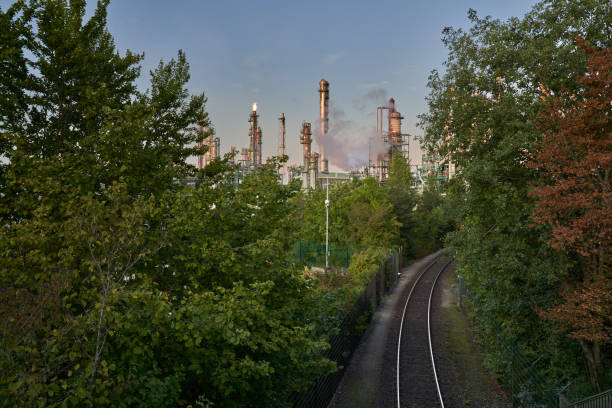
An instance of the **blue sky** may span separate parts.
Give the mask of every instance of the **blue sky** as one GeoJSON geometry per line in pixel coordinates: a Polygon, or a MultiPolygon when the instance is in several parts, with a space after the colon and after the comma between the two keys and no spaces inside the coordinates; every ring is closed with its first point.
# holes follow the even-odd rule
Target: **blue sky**
{"type": "MultiPolygon", "coordinates": [[[[258,103],[263,136],[264,157],[277,153],[280,113],[284,112],[287,119],[287,144],[291,162],[299,161],[301,148],[297,137],[302,120],[312,122],[314,129],[318,116],[318,81],[324,76],[330,83],[330,98],[336,113],[330,119],[330,128],[343,124],[336,137],[346,142],[346,151],[357,149],[375,125],[375,110],[385,98],[395,97],[397,109],[404,115],[403,131],[413,134],[423,133],[416,127],[417,115],[426,110],[427,78],[431,69],[441,69],[447,52],[440,40],[444,26],[467,27],[467,10],[474,7],[481,16],[488,15],[503,19],[524,14],[535,4],[534,0],[500,1],[496,0],[364,1],[305,1],[113,0],[109,7],[109,28],[120,51],[144,52],[143,77],[138,84],[144,90],[148,85],[148,72],[162,59],[167,60],[175,56],[178,49],[184,49],[191,66],[190,90],[194,93],[204,92],[208,98],[207,109],[221,142],[221,152],[228,152],[230,144],[239,148],[248,146],[248,118],[252,102],[258,103]]],[[[355,151],[349,164],[356,165],[368,158],[355,151]]],[[[416,142],[412,142],[411,157],[413,164],[420,161],[416,142]]],[[[3,9],[13,1],[0,0],[3,9]]]]}

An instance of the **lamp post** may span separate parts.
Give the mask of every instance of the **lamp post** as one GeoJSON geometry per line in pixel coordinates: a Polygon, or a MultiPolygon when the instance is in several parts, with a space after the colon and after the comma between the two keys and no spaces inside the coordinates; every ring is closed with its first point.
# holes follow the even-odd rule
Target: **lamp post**
{"type": "Polygon", "coordinates": [[[329,208],[329,179],[327,179],[326,182],[326,198],[325,202],[326,214],[326,248],[325,265],[325,269],[328,270],[329,266],[328,258],[329,252],[329,243],[328,239],[329,237],[328,233],[329,227],[329,220],[328,216],[329,208]]]}

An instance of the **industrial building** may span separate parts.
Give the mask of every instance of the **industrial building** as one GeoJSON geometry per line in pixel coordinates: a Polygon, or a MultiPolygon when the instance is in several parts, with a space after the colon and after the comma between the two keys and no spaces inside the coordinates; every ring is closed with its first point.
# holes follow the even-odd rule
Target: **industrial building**
{"type": "Polygon", "coordinates": [[[204,168],[207,165],[213,160],[219,157],[220,151],[220,140],[218,137],[214,137],[214,133],[209,126],[202,128],[200,125],[198,128],[198,132],[205,135],[203,142],[197,144],[198,148],[201,148],[202,146],[206,146],[207,150],[204,155],[199,155],[197,159],[197,168],[200,169],[204,168]]]}
{"type": "Polygon", "coordinates": [[[426,183],[428,178],[433,177],[437,184],[441,185],[447,182],[455,176],[456,170],[455,164],[448,160],[444,160],[439,157],[433,156],[423,156],[421,164],[413,166],[414,167],[413,174],[414,175],[413,182],[413,186],[420,192],[422,192],[426,183]]]}
{"type": "MultiPolygon", "coordinates": [[[[302,148],[302,165],[295,164],[287,169],[288,180],[301,179],[302,189],[311,189],[320,188],[328,184],[349,181],[356,177],[361,178],[365,177],[366,173],[362,171],[340,172],[329,172],[328,152],[326,152],[324,142],[319,146],[320,152],[313,152],[312,147],[312,126],[310,122],[302,122],[299,138],[302,148]]],[[[329,94],[330,86],[328,81],[323,78],[319,81],[320,124],[321,140],[325,140],[328,136],[329,126],[329,94]]],[[[282,133],[284,136],[284,129],[282,133]]]]}
{"type": "Polygon", "coordinates": [[[384,183],[388,178],[388,172],[394,153],[398,153],[408,160],[409,156],[409,139],[411,135],[401,133],[401,122],[403,118],[399,112],[395,109],[395,100],[391,97],[386,106],[377,107],[376,114],[376,136],[370,139],[370,144],[368,174],[380,183],[384,183]],[[384,122],[384,116],[385,110],[387,113],[387,128],[385,131],[384,122]]]}
{"type": "MultiPolygon", "coordinates": [[[[410,135],[402,133],[401,126],[402,116],[395,107],[395,101],[392,97],[386,105],[377,107],[376,112],[376,136],[369,140],[370,147],[368,165],[364,169],[347,172],[330,172],[328,158],[330,152],[325,151],[325,142],[330,130],[329,115],[330,83],[323,78],[318,83],[321,140],[319,142],[319,152],[312,151],[313,134],[312,123],[305,121],[301,123],[299,134],[299,141],[302,146],[301,163],[288,166],[284,163],[279,170],[280,179],[283,184],[298,178],[303,189],[313,189],[335,183],[349,181],[355,178],[374,177],[379,183],[383,183],[389,178],[388,170],[395,152],[408,159],[410,135]]],[[[248,119],[249,127],[249,148],[241,148],[239,156],[236,147],[230,147],[233,163],[238,165],[236,183],[240,183],[246,174],[261,167],[263,163],[262,156],[263,132],[259,122],[259,116],[257,112],[257,103],[253,103],[248,119]]],[[[207,152],[198,158],[198,168],[202,168],[219,156],[219,138],[214,136],[208,127],[205,131],[210,134],[203,142],[208,148],[207,152]]],[[[279,156],[286,156],[286,115],[281,113],[280,118],[279,156]]],[[[423,171],[431,171],[430,167],[422,166],[423,171]]]]}

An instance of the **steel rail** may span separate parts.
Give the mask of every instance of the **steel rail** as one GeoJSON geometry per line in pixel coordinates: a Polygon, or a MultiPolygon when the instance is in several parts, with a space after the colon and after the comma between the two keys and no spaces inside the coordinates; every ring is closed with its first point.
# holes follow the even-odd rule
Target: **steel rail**
{"type": "Polygon", "coordinates": [[[428,304],[428,311],[427,315],[428,323],[428,335],[429,349],[432,367],[434,375],[437,392],[441,408],[445,408],[443,398],[441,392],[439,383],[435,364],[433,351],[431,337],[431,304],[433,296],[434,289],[439,277],[444,270],[448,267],[452,261],[452,259],[442,267],[436,276],[431,288],[428,304]]]}
{"type": "Polygon", "coordinates": [[[412,294],[416,286],[423,275],[435,264],[436,264],[441,255],[438,255],[430,264],[426,266],[417,278],[413,284],[411,289],[408,295],[404,306],[400,324],[398,339],[397,354],[396,377],[397,403],[397,407],[401,408],[400,401],[400,355],[402,334],[403,324],[408,304],[410,300],[412,294]]]}

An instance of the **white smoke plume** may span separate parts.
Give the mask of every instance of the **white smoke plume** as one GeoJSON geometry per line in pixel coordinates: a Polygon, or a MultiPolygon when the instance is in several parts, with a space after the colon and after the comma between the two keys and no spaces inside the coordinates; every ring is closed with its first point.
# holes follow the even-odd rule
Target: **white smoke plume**
{"type": "Polygon", "coordinates": [[[330,102],[329,109],[329,125],[327,134],[325,136],[321,133],[320,119],[318,119],[316,125],[313,130],[313,136],[319,147],[323,147],[330,165],[336,166],[345,171],[362,168],[368,165],[369,157],[375,160],[379,155],[388,151],[389,147],[377,134],[374,126],[358,126],[351,120],[347,118],[344,110],[337,108],[330,102]]]}

